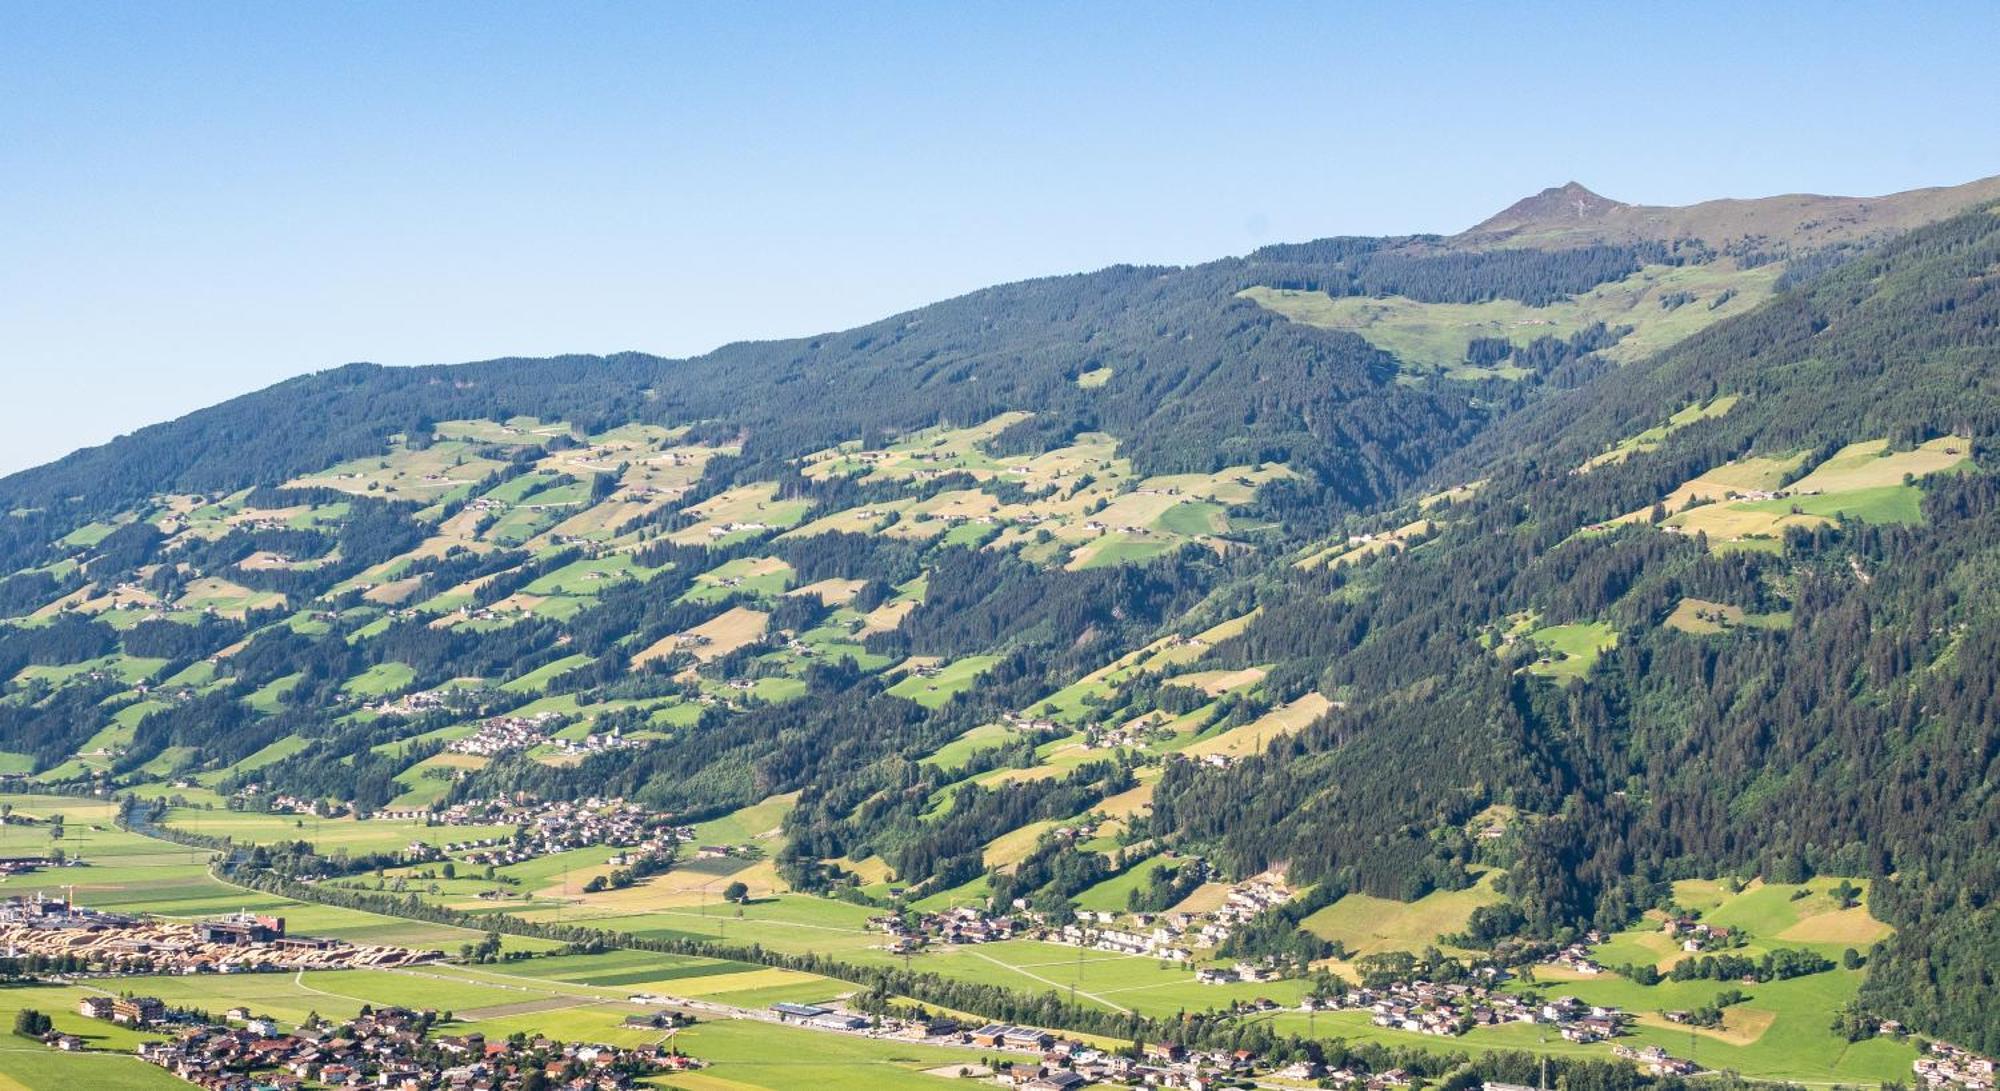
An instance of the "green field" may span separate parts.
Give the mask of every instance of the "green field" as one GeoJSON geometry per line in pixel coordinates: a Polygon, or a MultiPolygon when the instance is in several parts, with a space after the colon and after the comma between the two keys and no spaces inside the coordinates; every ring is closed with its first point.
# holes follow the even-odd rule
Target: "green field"
{"type": "Polygon", "coordinates": [[[1740,501],[1731,506],[1737,510],[1773,514],[1791,513],[1832,518],[1847,516],[1869,523],[1882,524],[1913,524],[1922,522],[1921,491],[1913,486],[1899,484],[1864,488],[1819,495],[1756,501],[1740,501]]]}
{"type": "Polygon", "coordinates": [[[1623,461],[1635,454],[1655,450],[1668,436],[1700,420],[1717,418],[1727,414],[1740,400],[1740,395],[1722,395],[1705,403],[1694,403],[1669,416],[1665,422],[1627,438],[1585,462],[1581,469],[1586,470],[1623,461]]]}
{"type": "Polygon", "coordinates": [[[1322,938],[1340,942],[1353,957],[1386,951],[1420,952],[1428,946],[1442,945],[1440,937],[1463,930],[1474,908],[1503,900],[1495,886],[1499,872],[1488,872],[1470,887],[1455,891],[1435,891],[1407,904],[1360,893],[1349,894],[1306,918],[1301,926],[1322,938]]]}
{"type": "Polygon", "coordinates": [[[1077,909],[1122,912],[1127,909],[1127,897],[1131,892],[1143,889],[1150,875],[1175,862],[1163,855],[1147,858],[1108,880],[1086,889],[1075,898],[1077,909]]]}
{"type": "Polygon", "coordinates": [[[1691,598],[1683,598],[1662,624],[1682,631],[1699,635],[1716,634],[1740,627],[1767,629],[1783,629],[1789,627],[1792,619],[1789,611],[1766,613],[1749,613],[1736,606],[1691,598]]]}
{"type": "Polygon", "coordinates": [[[1625,279],[1600,285],[1573,298],[1538,307],[1505,298],[1470,304],[1421,302],[1399,296],[1333,298],[1321,292],[1255,287],[1238,294],[1295,322],[1356,333],[1396,356],[1408,369],[1421,373],[1442,372],[1456,378],[1520,378],[1522,372],[1509,366],[1479,368],[1466,365],[1468,346],[1474,337],[1505,338],[1522,347],[1543,336],[1566,338],[1595,323],[1632,326],[1633,331],[1604,354],[1619,363],[1637,360],[1669,346],[1722,319],[1751,310],[1769,296],[1782,267],[1776,263],[1745,270],[1728,260],[1674,267],[1648,266],[1625,279]],[[1663,298],[1681,293],[1692,295],[1691,303],[1671,308],[1660,305],[1663,298]]]}
{"type": "Polygon", "coordinates": [[[1004,725],[995,723],[975,727],[922,759],[923,763],[946,769],[955,769],[964,765],[974,753],[1001,745],[1015,734],[1004,725]]]}
{"type": "MultiPolygon", "coordinates": [[[[165,917],[194,918],[248,909],[285,915],[295,933],[343,938],[358,944],[384,944],[449,951],[479,936],[475,931],[342,908],[294,901],[230,885],[209,875],[207,850],[191,849],[116,828],[112,804],[75,797],[0,795],[17,816],[45,817],[59,810],[65,817],[66,837],[53,843],[42,826],[0,825],[0,855],[41,854],[57,843],[85,864],[0,879],[0,896],[72,891],[79,902],[99,908],[152,913],[165,917]]],[[[253,830],[266,842],[311,837],[314,820],[305,818],[303,829],[287,817],[176,808],[186,828],[217,833],[226,832],[245,840],[253,830]]],[[[506,937],[506,950],[545,950],[557,944],[523,937],[506,937]]],[[[407,844],[411,827],[379,823],[395,831],[407,844]]],[[[330,831],[344,824],[326,820],[321,827],[330,831]]],[[[450,828],[440,827],[425,833],[442,834],[450,828]]],[[[346,821],[345,827],[373,825],[346,821]]],[[[371,831],[369,840],[385,835],[371,831]]]]}
{"type": "Polygon", "coordinates": [[[1603,652],[1615,646],[1618,636],[1610,624],[1602,622],[1582,622],[1538,628],[1528,634],[1530,640],[1545,652],[1549,661],[1536,663],[1527,668],[1532,672],[1567,683],[1577,680],[1589,672],[1603,652]]]}
{"type": "Polygon", "coordinates": [[[888,694],[909,699],[928,708],[939,708],[954,696],[971,688],[978,676],[998,662],[1000,657],[991,655],[966,657],[941,666],[933,675],[926,677],[914,672],[888,689],[888,694]]]}
{"type": "Polygon", "coordinates": [[[419,821],[351,818],[329,819],[257,812],[176,808],[168,812],[167,825],[208,836],[227,836],[246,843],[270,843],[281,840],[310,840],[324,853],[342,849],[358,852],[400,850],[415,840],[434,845],[513,834],[512,826],[428,826],[419,821]]]}
{"type": "MultiPolygon", "coordinates": [[[[706,986],[733,973],[772,973],[753,967],[635,952],[616,952],[608,956],[631,968],[624,974],[582,974],[590,980],[570,980],[576,959],[535,960],[468,967],[444,965],[392,971],[372,970],[119,979],[119,988],[214,1013],[239,1004],[291,1026],[314,1016],[349,1018],[364,1005],[393,1004],[451,1014],[446,1032],[482,1032],[493,1038],[520,1031],[568,1040],[634,1045],[661,1041],[666,1032],[623,1026],[625,1016],[648,1009],[623,1000],[635,988],[680,986],[723,1002],[759,1001],[738,1006],[763,1007],[760,991],[712,992],[706,986]],[[658,975],[630,984],[650,964],[658,975]]],[[[0,1019],[29,1006],[53,1016],[57,1029],[84,1037],[98,1053],[64,1054],[26,1044],[0,1048],[0,1088],[8,1077],[27,1087],[75,1086],[146,1089],[187,1086],[129,1055],[133,1045],[157,1037],[76,1015],[77,998],[95,989],[88,986],[40,986],[0,991],[0,1019]]],[[[867,1071],[871,1079],[894,1078],[942,1062],[948,1051],[900,1046],[712,1017],[700,1026],[704,1047],[689,1052],[753,1073],[760,1042],[785,1041],[784,1055],[799,1059],[774,1065],[787,1072],[813,1071],[815,1079],[839,1081],[867,1071]]],[[[824,980],[807,990],[829,1000],[842,986],[824,980]]]]}
{"type": "Polygon", "coordinates": [[[1199,536],[1223,533],[1228,530],[1228,522],[1222,505],[1208,502],[1196,501],[1178,504],[1164,512],[1159,518],[1158,525],[1161,529],[1189,536],[1199,536]]]}
{"type": "MultiPolygon", "coordinates": [[[[1071,555],[1068,567],[1079,570],[1098,568],[1146,561],[1165,553],[1179,545],[1176,539],[1113,532],[1077,548],[1071,555]]],[[[1204,529],[1198,533],[1210,533],[1204,529]]]]}
{"type": "Polygon", "coordinates": [[[702,1023],[675,1036],[677,1046],[712,1063],[710,1067],[692,1075],[667,1077],[659,1081],[663,1086],[698,1091],[734,1091],[739,1088],[783,1091],[810,1088],[838,1091],[932,1091],[948,1085],[922,1071],[936,1067],[978,1064],[978,1052],[820,1033],[768,1023],[738,1020],[702,1023]]]}
{"type": "Polygon", "coordinates": [[[400,692],[410,686],[416,677],[414,669],[403,663],[387,662],[375,665],[348,680],[343,688],[346,692],[362,697],[379,697],[400,692]]]}
{"type": "MultiPolygon", "coordinates": [[[[1971,467],[1969,439],[1947,435],[1904,451],[1891,451],[1885,439],[1851,444],[1811,468],[1802,478],[1786,483],[1811,455],[1803,451],[1784,458],[1745,458],[1715,468],[1681,485],[1660,502],[1669,514],[1663,525],[1688,533],[1705,533],[1711,541],[1736,547],[1773,548],[1789,527],[1812,528],[1844,517],[1874,524],[1914,524],[1923,522],[1920,487],[1909,483],[1934,473],[1957,472],[1971,467]],[[1781,495],[1760,499],[1755,494],[1775,491],[1781,495]]],[[[1650,509],[1624,515],[1619,522],[1640,522],[1650,519],[1650,509]]]]}

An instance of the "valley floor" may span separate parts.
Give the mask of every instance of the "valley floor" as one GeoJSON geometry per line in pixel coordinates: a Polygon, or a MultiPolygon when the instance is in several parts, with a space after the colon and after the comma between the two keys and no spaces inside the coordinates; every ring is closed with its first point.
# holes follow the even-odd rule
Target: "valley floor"
{"type": "MultiPolygon", "coordinates": [[[[595,955],[554,955],[551,941],[503,935],[501,949],[518,959],[485,965],[439,964],[399,970],[87,979],[68,985],[0,989],[0,1022],[28,1007],[52,1014],[57,1030],[83,1036],[93,1052],[61,1055],[26,1040],[0,1048],[0,1079],[25,1088],[78,1082],[115,1089],[185,1086],[128,1055],[143,1035],[76,1014],[76,1001],[87,992],[133,992],[212,1012],[241,1004],[290,1026],[313,1015],[346,1016],[367,1004],[449,1009],[454,1033],[478,1030],[492,1037],[525,1031],[626,1046],[658,1041],[664,1032],[624,1026],[625,1017],[651,1010],[627,998],[642,993],[671,997],[700,1013],[703,1022],[677,1033],[674,1044],[714,1063],[701,1073],[658,1078],[662,1085],[690,1088],[936,1087],[927,1070],[978,1062],[977,1051],[778,1025],[770,1021],[770,1004],[831,1002],[856,990],[848,981],[738,961],[622,948],[595,955]]],[[[1538,966],[1537,989],[1631,1010],[1638,1022],[1620,1044],[1652,1046],[1751,1078],[1819,1085],[1876,1083],[1907,1079],[1915,1049],[1888,1038],[1848,1044],[1827,1030],[1832,1013],[1854,996],[1864,971],[1841,969],[1758,986],[1712,1031],[1669,1025],[1655,1011],[1700,1006],[1725,987],[1709,980],[1641,986],[1613,973],[1586,976],[1538,966]]],[[[1051,991],[1108,1009],[1162,1016],[1266,996],[1285,1007],[1255,1017],[1288,1034],[1457,1052],[1493,1048],[1563,1056],[1609,1056],[1610,1043],[1572,1044],[1535,1025],[1483,1028],[1453,1039],[1374,1027],[1364,1011],[1309,1013],[1297,1010],[1306,981],[1198,985],[1189,967],[1019,938],[916,955],[915,968],[1032,993],[1051,991]]],[[[0,796],[18,814],[66,814],[70,843],[85,864],[0,879],[0,896],[71,891],[82,905],[186,919],[242,910],[286,916],[293,933],[452,951],[481,937],[479,931],[277,897],[225,883],[209,873],[207,853],[120,829],[110,804],[53,796],[0,796]]],[[[830,954],[859,970],[902,963],[867,926],[868,908],[794,893],[754,899],[744,906],[618,907],[553,901],[533,913],[639,939],[695,938],[756,943],[773,952],[830,954]]],[[[1832,905],[1821,881],[1801,891],[1755,884],[1734,895],[1715,884],[1688,884],[1676,894],[1717,920],[1828,952],[1867,938],[1868,922],[1832,905]]],[[[1350,918],[1393,931],[1467,912],[1474,901],[1454,895],[1461,905],[1413,905],[1403,925],[1392,920],[1397,905],[1327,914],[1322,927],[1338,930],[1350,918]]],[[[1609,937],[1601,956],[1667,958],[1654,944],[1656,924],[1609,937]]],[[[0,824],[0,854],[26,849],[31,831],[0,824]]]]}

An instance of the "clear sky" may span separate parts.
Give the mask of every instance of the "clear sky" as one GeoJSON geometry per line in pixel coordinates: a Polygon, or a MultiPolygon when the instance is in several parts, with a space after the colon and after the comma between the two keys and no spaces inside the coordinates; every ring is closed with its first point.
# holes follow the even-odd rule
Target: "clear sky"
{"type": "Polygon", "coordinates": [[[841,328],[994,282],[1129,262],[1189,262],[1328,234],[1458,230],[1527,193],[1574,178],[1615,199],[1659,204],[1794,191],[1873,194],[2000,173],[2000,18],[1991,4],[1350,5],[1346,4],[373,4],[154,3],[0,5],[0,473],[289,377],[354,360],[404,364],[630,349],[684,356],[725,342],[841,328]]]}

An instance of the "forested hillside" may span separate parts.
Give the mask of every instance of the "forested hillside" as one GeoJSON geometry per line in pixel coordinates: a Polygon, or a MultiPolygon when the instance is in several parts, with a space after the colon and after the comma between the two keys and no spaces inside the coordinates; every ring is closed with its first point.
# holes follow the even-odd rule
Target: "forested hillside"
{"type": "Polygon", "coordinates": [[[1663,1025],[1692,1010],[1750,1068],[1797,1074],[1761,1050],[1854,1051],[1857,1074],[1909,1070],[1879,1020],[2000,1051],[2000,582],[2000,217],[1975,188],[1782,234],[1646,233],[1615,202],[1584,202],[1618,237],[1527,240],[1566,200],[1527,202],[1472,236],[1317,240],[1188,268],[1120,268],[996,287],[841,333],[668,360],[633,354],[398,369],[358,364],[301,378],[0,481],[0,773],[25,786],[124,795],[185,832],[225,814],[425,822],[520,801],[629,800],[694,831],[702,857],[594,867],[595,887],[550,886],[549,860],[333,849],[298,824],[258,838],[257,872],[430,910],[627,921],[707,906],[721,878],[742,910],[910,920],[972,904],[1047,928],[1223,921],[1133,990],[1054,1000],[1033,973],[996,983],[1043,998],[1038,1019],[1246,1015],[1264,995],[1493,972],[1611,997],[1663,1025]],[[1727,948],[1655,946],[1704,910],[1746,915],[1727,948]],[[1277,889],[1243,921],[1221,907],[1277,889]],[[1238,963],[1272,975],[1211,984],[1238,963]]]}

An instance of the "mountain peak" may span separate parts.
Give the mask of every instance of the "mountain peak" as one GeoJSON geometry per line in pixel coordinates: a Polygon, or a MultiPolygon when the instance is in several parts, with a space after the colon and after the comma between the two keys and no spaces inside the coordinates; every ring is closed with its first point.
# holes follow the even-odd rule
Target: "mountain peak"
{"type": "Polygon", "coordinates": [[[1473,227],[1468,233],[1488,233],[1512,231],[1531,226],[1555,226],[1591,221],[1629,205],[1600,196],[1575,180],[1558,187],[1551,187],[1516,202],[1497,214],[1473,227]]]}

